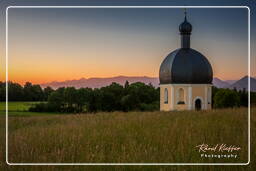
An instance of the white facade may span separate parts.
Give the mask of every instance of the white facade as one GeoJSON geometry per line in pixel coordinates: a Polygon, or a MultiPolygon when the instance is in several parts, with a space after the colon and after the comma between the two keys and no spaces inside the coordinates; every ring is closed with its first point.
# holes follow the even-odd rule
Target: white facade
{"type": "Polygon", "coordinates": [[[212,101],[211,95],[212,93],[212,84],[161,84],[160,87],[160,109],[161,111],[180,110],[196,110],[194,109],[201,110],[206,110],[211,109],[212,101]]]}

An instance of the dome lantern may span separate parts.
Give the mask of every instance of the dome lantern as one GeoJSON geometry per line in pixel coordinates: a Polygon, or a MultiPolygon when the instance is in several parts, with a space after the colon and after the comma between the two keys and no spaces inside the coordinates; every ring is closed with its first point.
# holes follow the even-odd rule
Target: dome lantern
{"type": "Polygon", "coordinates": [[[187,20],[187,15],[186,8],[184,12],[185,18],[184,16],[184,21],[180,24],[179,29],[181,37],[181,47],[184,48],[190,48],[190,37],[192,30],[192,26],[187,20]]]}
{"type": "Polygon", "coordinates": [[[185,34],[190,35],[192,31],[192,26],[187,20],[187,13],[185,8],[184,14],[185,16],[184,17],[184,21],[180,24],[179,29],[181,35],[187,35],[185,34]]]}

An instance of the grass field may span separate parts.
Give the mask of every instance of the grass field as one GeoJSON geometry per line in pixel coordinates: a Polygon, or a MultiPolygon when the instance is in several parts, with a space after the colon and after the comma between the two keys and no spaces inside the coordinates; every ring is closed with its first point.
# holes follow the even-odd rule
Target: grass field
{"type": "MultiPolygon", "coordinates": [[[[229,109],[195,112],[197,111],[165,112],[131,112],[125,113],[121,112],[105,113],[68,115],[40,114],[40,116],[34,113],[17,111],[10,111],[9,122],[9,162],[36,162],[98,162],[119,162],[153,163],[200,162],[247,162],[247,140],[248,136],[247,129],[247,108],[241,108],[239,109],[229,109]],[[234,159],[216,159],[201,158],[196,146],[203,143],[211,145],[223,143],[241,147],[241,151],[232,153],[238,154],[238,158],[234,159]]],[[[2,138],[0,150],[1,162],[0,170],[12,169],[31,170],[61,170],[65,168],[58,166],[39,166],[31,167],[27,166],[19,167],[21,166],[8,167],[4,164],[5,148],[5,139],[2,138]]],[[[156,170],[154,169],[170,170],[169,166],[154,166],[151,168],[148,166],[110,166],[109,169],[121,170],[122,169],[128,170],[141,169],[156,170]]],[[[220,166],[185,166],[173,166],[172,169],[179,170],[220,170],[220,166]]],[[[92,169],[104,170],[107,166],[67,166],[67,170],[73,169],[77,170],[92,169]]],[[[255,165],[251,165],[247,166],[225,166],[223,170],[255,170],[255,165]]],[[[4,115],[0,115],[1,137],[5,136],[4,127],[5,119],[4,115]]],[[[254,115],[251,120],[252,128],[252,139],[256,138],[255,134],[256,122],[254,115]]],[[[255,151],[252,149],[251,158],[255,158],[255,151]]],[[[256,145],[255,141],[252,141],[252,148],[256,145]]],[[[252,116],[256,111],[254,107],[252,116]]]]}
{"type": "MultiPolygon", "coordinates": [[[[21,112],[27,111],[29,108],[30,107],[34,104],[39,103],[37,102],[9,102],[8,105],[8,111],[12,111],[21,112]]],[[[6,107],[6,103],[4,102],[0,102],[0,111],[4,111],[5,111],[6,107]]],[[[0,112],[2,113],[4,112],[0,112]]]]}

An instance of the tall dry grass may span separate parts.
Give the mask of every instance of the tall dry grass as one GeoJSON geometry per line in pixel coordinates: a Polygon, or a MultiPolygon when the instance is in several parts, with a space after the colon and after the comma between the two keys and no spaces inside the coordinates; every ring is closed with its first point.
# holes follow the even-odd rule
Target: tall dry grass
{"type": "MultiPolygon", "coordinates": [[[[202,162],[247,162],[247,140],[248,136],[247,129],[247,108],[229,109],[195,112],[197,111],[167,112],[137,112],[121,113],[123,112],[73,115],[69,115],[25,116],[27,117],[18,116],[9,118],[9,162],[49,162],[53,163],[58,162],[82,162],[99,162],[110,163],[108,162],[127,163],[131,162],[142,163],[153,163],[202,162]],[[194,147],[202,143],[212,144],[223,143],[240,146],[242,150],[237,153],[239,157],[236,159],[213,159],[201,158],[197,148],[194,147]]],[[[189,170],[211,170],[212,167],[206,166],[191,166],[189,170]]],[[[147,166],[131,166],[124,169],[152,169],[147,166]]],[[[255,117],[252,117],[252,139],[255,138],[255,117]]],[[[4,141],[1,140],[0,154],[4,157],[4,141]]],[[[47,166],[47,170],[63,169],[62,167],[52,166],[47,166]]],[[[68,169],[83,170],[84,167],[74,166],[69,166],[68,169]]],[[[188,170],[183,167],[174,166],[175,170],[188,170]]],[[[231,167],[227,166],[226,170],[230,169],[235,170],[243,167],[231,167]]],[[[122,166],[110,167],[118,170],[123,168],[122,166]]],[[[37,166],[32,169],[40,170],[42,167],[37,166]]],[[[151,167],[156,168],[168,169],[168,167],[151,167]]],[[[4,118],[1,116],[1,123],[4,123],[4,118]]],[[[256,158],[255,153],[252,153],[252,158],[256,158]]],[[[103,169],[102,165],[94,168],[103,169]]],[[[252,109],[252,115],[256,112],[252,109]]],[[[248,169],[256,166],[251,165],[248,169]]],[[[4,136],[4,131],[1,131],[2,135],[4,136]]],[[[220,167],[215,166],[216,169],[220,167]]]]}

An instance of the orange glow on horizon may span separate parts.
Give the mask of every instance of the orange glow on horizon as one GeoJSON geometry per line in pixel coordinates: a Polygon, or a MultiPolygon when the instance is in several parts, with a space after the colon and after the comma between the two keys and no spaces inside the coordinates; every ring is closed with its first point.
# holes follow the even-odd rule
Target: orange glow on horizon
{"type": "MultiPolygon", "coordinates": [[[[87,79],[92,78],[107,78],[120,76],[135,77],[144,77],[142,76],[151,77],[158,77],[158,75],[138,75],[130,74],[114,74],[106,75],[108,74],[102,75],[90,75],[92,76],[86,75],[80,75],[68,76],[64,74],[59,76],[60,75],[40,75],[40,77],[39,77],[36,75],[13,74],[11,77],[9,74],[9,81],[11,81],[23,85],[27,82],[31,82],[33,84],[42,84],[46,83],[55,82],[53,81],[61,82],[69,80],[78,80],[83,78],[87,79]]],[[[224,81],[227,80],[238,80],[247,75],[236,76],[234,77],[229,77],[225,75],[214,75],[214,77],[216,77],[224,81]]],[[[0,81],[6,82],[5,81],[5,77],[1,77],[0,81]]],[[[250,75],[253,77],[255,76],[250,75]]]]}

